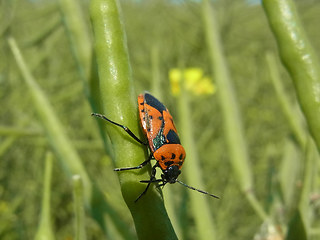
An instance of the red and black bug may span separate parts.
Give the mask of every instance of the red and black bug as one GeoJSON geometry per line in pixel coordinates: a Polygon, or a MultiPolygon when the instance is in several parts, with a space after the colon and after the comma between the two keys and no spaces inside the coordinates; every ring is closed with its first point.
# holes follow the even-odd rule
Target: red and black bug
{"type": "Polygon", "coordinates": [[[205,191],[200,190],[190,186],[182,182],[177,179],[181,172],[181,168],[184,162],[186,155],[185,151],[181,144],[173,119],[167,108],[158,100],[149,93],[145,93],[138,96],[139,113],[141,125],[144,133],[146,135],[148,142],[144,142],[137,137],[128,127],[115,122],[100,114],[96,113],[92,113],[92,115],[103,119],[123,129],[134,139],[141,144],[149,145],[150,153],[148,158],[138,166],[113,169],[119,171],[139,169],[146,165],[153,157],[156,161],[156,163],[152,168],[151,176],[149,180],[144,180],[139,182],[147,183],[147,187],[138,197],[135,201],[138,201],[147,191],[151,183],[160,183],[158,187],[163,186],[168,183],[175,183],[177,182],[188,188],[213,197],[220,198],[205,191]],[[157,167],[161,169],[162,171],[161,179],[156,179],[155,176],[157,167]]]}

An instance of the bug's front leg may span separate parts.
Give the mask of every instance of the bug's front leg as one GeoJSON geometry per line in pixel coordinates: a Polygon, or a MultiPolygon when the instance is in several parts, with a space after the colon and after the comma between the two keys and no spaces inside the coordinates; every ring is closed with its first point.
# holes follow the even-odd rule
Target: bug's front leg
{"type": "Polygon", "coordinates": [[[150,186],[151,183],[156,182],[162,181],[162,179],[157,180],[156,178],[155,180],[156,171],[156,167],[158,167],[158,163],[156,163],[152,168],[152,170],[150,180],[144,181],[139,181],[142,182],[148,183],[146,188],[145,189],[138,197],[135,201],[136,202],[145,194],[150,186]]]}

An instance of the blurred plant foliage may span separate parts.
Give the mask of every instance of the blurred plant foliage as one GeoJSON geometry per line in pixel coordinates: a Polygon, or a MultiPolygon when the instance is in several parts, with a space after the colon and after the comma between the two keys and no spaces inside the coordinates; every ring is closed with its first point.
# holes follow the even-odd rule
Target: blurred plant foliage
{"type": "MultiPolygon", "coordinates": [[[[153,48],[158,48],[158,71],[163,99],[174,117],[178,114],[177,105],[172,94],[168,75],[182,62],[184,68],[200,73],[206,91],[209,95],[198,94],[190,96],[194,140],[202,166],[203,178],[207,190],[221,196],[221,201],[208,199],[212,215],[216,224],[217,239],[283,239],[287,232],[292,235],[292,226],[307,234],[310,239],[320,239],[320,188],[319,157],[305,128],[290,79],[277,57],[277,49],[261,5],[244,1],[218,0],[213,3],[220,29],[223,48],[229,67],[243,120],[245,137],[247,141],[257,197],[271,220],[262,223],[241,192],[231,169],[222,126],[221,111],[216,98],[214,80],[206,45],[200,1],[137,1],[120,1],[125,25],[133,77],[137,95],[145,90],[150,90],[152,78],[151,53],[153,48]],[[300,141],[287,116],[295,121],[306,140],[300,141]],[[278,77],[281,82],[281,97],[271,79],[278,77]],[[300,207],[304,201],[304,216],[297,214],[296,209],[300,207]],[[289,116],[280,101],[286,101],[291,111],[289,116]],[[307,192],[307,199],[301,199],[301,192],[307,192]],[[307,190],[304,182],[309,184],[307,190]]],[[[14,37],[23,55],[29,69],[61,123],[66,136],[77,152],[87,173],[104,195],[108,205],[125,225],[130,236],[134,239],[135,235],[131,217],[121,197],[119,183],[109,156],[105,154],[96,122],[90,116],[91,110],[79,72],[61,11],[61,1],[37,0],[0,0],[0,100],[0,239],[33,239],[38,230],[40,218],[46,153],[51,149],[50,141],[46,137],[46,129],[38,117],[30,92],[25,83],[8,44],[8,37],[14,37]]],[[[52,167],[51,186],[51,224],[56,239],[71,239],[75,236],[74,229],[73,195],[72,182],[61,163],[55,160],[52,167]]],[[[190,206],[186,191],[179,186],[170,185],[172,195],[182,239],[196,239],[193,217],[188,210],[190,206]]],[[[315,49],[320,50],[319,20],[320,2],[313,0],[296,1],[298,10],[308,36],[315,49]]],[[[105,229],[101,228],[94,217],[87,214],[85,227],[88,239],[123,239],[112,217],[105,220],[105,229]]],[[[79,1],[85,23],[90,29],[89,1],[79,1]]],[[[187,158],[185,164],[193,160],[187,158]]],[[[177,126],[179,132],[185,131],[177,126]]]]}

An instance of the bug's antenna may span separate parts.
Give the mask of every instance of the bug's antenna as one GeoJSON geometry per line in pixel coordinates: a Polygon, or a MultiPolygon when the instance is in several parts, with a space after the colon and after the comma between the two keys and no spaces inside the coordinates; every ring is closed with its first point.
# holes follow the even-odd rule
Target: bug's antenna
{"type": "Polygon", "coordinates": [[[198,189],[197,189],[186,184],[178,180],[175,181],[186,187],[192,190],[198,191],[199,192],[210,196],[215,198],[220,199],[218,196],[214,195],[202,190],[198,189]]]}

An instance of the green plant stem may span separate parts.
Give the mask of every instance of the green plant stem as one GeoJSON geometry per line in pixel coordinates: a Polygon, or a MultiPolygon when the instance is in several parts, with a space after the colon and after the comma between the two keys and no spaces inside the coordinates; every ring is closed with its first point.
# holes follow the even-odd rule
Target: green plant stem
{"type": "Polygon", "coordinates": [[[37,240],[51,240],[55,239],[51,223],[51,209],[50,202],[51,184],[52,170],[53,160],[53,156],[51,152],[48,152],[45,161],[44,181],[43,192],[41,211],[40,221],[38,229],[35,238],[37,240]]]}
{"type": "Polygon", "coordinates": [[[289,124],[290,125],[296,139],[302,148],[304,148],[306,140],[306,134],[303,127],[302,120],[298,118],[300,117],[299,113],[295,110],[290,102],[288,95],[285,91],[281,79],[278,67],[277,66],[275,57],[270,51],[266,56],[267,63],[269,70],[271,79],[276,91],[277,97],[279,100],[281,106],[289,124]]]}
{"type": "MultiPolygon", "coordinates": [[[[183,130],[181,133],[181,141],[185,148],[187,158],[184,165],[185,176],[187,180],[187,185],[191,184],[197,188],[204,189],[204,187],[199,159],[195,148],[196,144],[193,140],[192,132],[193,126],[192,128],[190,109],[189,107],[188,94],[182,87],[182,89],[179,100],[179,114],[180,126],[183,130]]],[[[189,194],[191,202],[191,212],[194,217],[197,231],[197,239],[216,239],[217,235],[216,232],[216,228],[212,218],[210,209],[208,201],[216,201],[215,199],[211,199],[209,196],[205,196],[196,192],[190,191],[189,194]]]]}
{"type": "MultiPolygon", "coordinates": [[[[152,47],[151,54],[151,64],[152,74],[151,91],[152,95],[162,102],[163,90],[161,86],[161,77],[160,60],[159,47],[155,42],[152,47]]],[[[175,230],[178,239],[182,239],[183,234],[182,233],[181,226],[180,226],[178,218],[174,200],[174,192],[173,192],[171,187],[167,187],[162,190],[163,194],[164,203],[172,224],[175,230]]]]}
{"type": "Polygon", "coordinates": [[[83,179],[85,188],[86,203],[88,207],[91,200],[91,194],[92,188],[91,183],[83,165],[76,151],[68,138],[65,134],[65,132],[52,107],[42,90],[37,83],[26,65],[22,55],[17,45],[15,40],[13,38],[9,38],[8,41],[11,49],[26,83],[30,91],[31,95],[33,99],[34,105],[40,118],[42,122],[50,143],[53,148],[66,169],[68,173],[72,173],[81,175],[83,179]]]}
{"type": "Polygon", "coordinates": [[[160,52],[159,45],[155,43],[152,45],[151,54],[151,67],[152,73],[151,90],[152,94],[156,97],[161,101],[163,96],[161,82],[160,60],[160,52]]]}
{"type": "Polygon", "coordinates": [[[17,6],[18,6],[18,1],[16,0],[12,0],[14,1],[6,1],[2,2],[1,8],[0,11],[1,21],[2,23],[0,27],[0,36],[3,37],[3,36],[7,31],[10,27],[14,18],[17,6]]]}
{"type": "Polygon", "coordinates": [[[0,143],[0,158],[5,154],[10,147],[14,144],[18,137],[16,136],[10,136],[5,139],[5,140],[0,143]]]}
{"type": "MultiPolygon", "coordinates": [[[[81,4],[76,0],[59,0],[59,3],[63,18],[67,31],[70,42],[70,45],[76,61],[79,73],[83,81],[88,81],[90,74],[92,47],[90,36],[90,31],[85,17],[86,15],[82,13],[81,4]]],[[[87,82],[85,84],[85,89],[88,89],[87,82]]]]}
{"type": "Polygon", "coordinates": [[[34,102],[34,106],[41,120],[49,142],[54,151],[57,155],[67,175],[70,177],[74,175],[80,175],[82,179],[84,188],[85,203],[88,209],[90,209],[93,216],[97,221],[105,232],[107,231],[104,222],[104,214],[108,212],[116,226],[125,239],[130,239],[131,235],[128,229],[124,228],[124,224],[112,207],[106,202],[102,193],[94,186],[92,188],[92,184],[77,152],[69,139],[65,134],[65,131],[44,93],[35,80],[25,62],[17,45],[15,40],[9,37],[8,41],[11,49],[29,89],[34,102]],[[94,205],[94,209],[90,207],[94,205]]]}
{"type": "MultiPolygon", "coordinates": [[[[119,12],[119,2],[114,0],[92,0],[90,5],[92,23],[95,35],[95,49],[97,60],[100,83],[100,89],[102,108],[105,115],[114,121],[127,126],[133,132],[141,137],[137,112],[136,96],[134,91],[128,55],[125,35],[119,12]]],[[[123,171],[118,174],[124,199],[132,214],[139,239],[177,239],[164,207],[162,199],[158,191],[152,185],[147,192],[138,202],[134,202],[141,192],[145,189],[146,185],[138,182],[142,180],[150,179],[147,169],[150,167],[145,167],[141,170],[123,171]]],[[[106,123],[107,132],[112,142],[114,153],[114,160],[117,167],[137,166],[147,158],[145,147],[140,145],[129,136],[120,128],[111,124],[106,123]]]]}
{"type": "Polygon", "coordinates": [[[319,60],[312,47],[305,33],[302,25],[299,19],[296,8],[292,0],[264,0],[263,5],[269,24],[277,42],[281,59],[292,78],[301,108],[306,118],[309,130],[316,143],[319,151],[320,149],[320,65],[319,60]]]}
{"type": "Polygon", "coordinates": [[[236,178],[239,183],[241,189],[256,212],[262,220],[266,220],[267,216],[262,207],[257,200],[253,192],[253,182],[252,173],[249,162],[246,143],[243,132],[242,122],[236,98],[236,95],[232,85],[224,55],[222,49],[221,41],[219,37],[218,25],[216,23],[213,10],[208,0],[203,0],[203,13],[207,43],[212,64],[212,68],[215,73],[215,78],[218,90],[217,92],[220,102],[224,120],[224,127],[227,142],[230,153],[231,164],[236,178]]]}
{"type": "Polygon", "coordinates": [[[41,130],[27,129],[20,127],[16,127],[0,126],[0,135],[3,136],[38,136],[42,136],[43,134],[43,132],[41,130]]]}
{"type": "Polygon", "coordinates": [[[283,155],[280,166],[279,171],[279,184],[283,201],[286,206],[292,210],[296,205],[298,201],[297,196],[300,191],[297,187],[297,180],[300,176],[301,167],[303,166],[300,160],[301,158],[299,153],[299,149],[296,143],[295,145],[291,139],[287,139],[283,148],[283,155]]]}
{"type": "Polygon", "coordinates": [[[75,240],[85,240],[86,238],[85,221],[84,200],[83,189],[83,185],[81,177],[79,175],[75,175],[72,177],[73,183],[73,199],[74,203],[75,223],[75,240]]]}
{"type": "Polygon", "coordinates": [[[314,169],[317,164],[316,162],[319,155],[318,154],[317,149],[315,145],[313,140],[309,137],[306,144],[305,153],[305,157],[303,175],[303,183],[299,198],[298,208],[297,211],[300,211],[301,218],[305,228],[305,232],[307,233],[307,236],[310,232],[310,228],[312,224],[310,216],[313,210],[310,206],[310,197],[313,189],[312,189],[314,173],[314,169]]]}
{"type": "MultiPolygon", "coordinates": [[[[75,62],[76,62],[78,69],[79,76],[82,81],[82,85],[86,96],[93,112],[101,112],[100,103],[100,95],[98,86],[97,75],[97,69],[95,60],[92,56],[92,46],[90,34],[90,30],[88,26],[87,21],[85,21],[85,15],[82,11],[81,6],[77,0],[60,0],[59,2],[62,12],[65,25],[68,35],[70,42],[70,46],[72,50],[75,62]]],[[[113,152],[110,148],[110,141],[102,134],[103,130],[103,126],[101,122],[98,122],[99,129],[101,134],[105,149],[110,156],[113,152]]]]}

